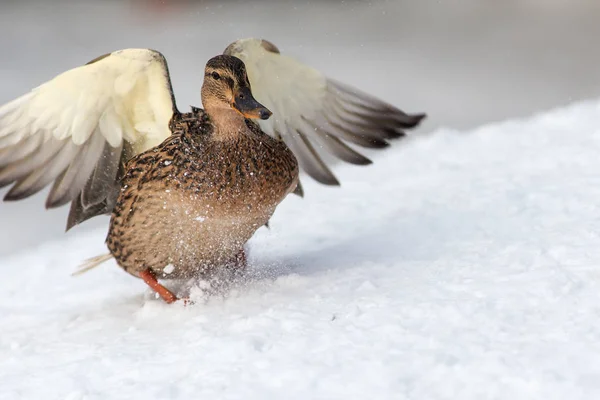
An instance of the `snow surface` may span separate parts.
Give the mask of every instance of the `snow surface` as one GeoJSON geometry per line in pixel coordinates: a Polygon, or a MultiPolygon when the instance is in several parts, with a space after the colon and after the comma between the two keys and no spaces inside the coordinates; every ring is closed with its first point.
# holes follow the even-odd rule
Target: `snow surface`
{"type": "Polygon", "coordinates": [[[271,230],[261,229],[251,243],[251,268],[247,275],[216,295],[208,295],[193,289],[194,306],[168,305],[155,299],[142,282],[122,272],[112,261],[75,279],[69,275],[83,259],[104,253],[105,228],[43,245],[34,252],[1,259],[3,275],[0,285],[0,399],[548,399],[600,399],[600,205],[600,101],[582,103],[527,119],[493,124],[468,132],[441,130],[383,152],[371,167],[338,166],[343,188],[325,188],[305,179],[306,198],[289,197],[271,219],[271,230]]]}

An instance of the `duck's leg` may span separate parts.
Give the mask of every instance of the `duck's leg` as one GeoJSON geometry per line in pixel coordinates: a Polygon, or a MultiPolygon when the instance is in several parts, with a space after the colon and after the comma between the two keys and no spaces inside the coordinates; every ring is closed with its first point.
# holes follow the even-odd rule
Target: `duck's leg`
{"type": "Polygon", "coordinates": [[[165,302],[169,304],[174,302],[179,299],[169,290],[159,283],[154,273],[149,269],[147,269],[142,272],[139,275],[150,288],[152,288],[165,302]]]}

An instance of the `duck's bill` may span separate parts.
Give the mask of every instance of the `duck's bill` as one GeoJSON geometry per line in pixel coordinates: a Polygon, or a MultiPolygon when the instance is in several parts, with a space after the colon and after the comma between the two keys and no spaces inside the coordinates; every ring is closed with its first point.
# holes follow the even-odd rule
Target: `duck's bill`
{"type": "Polygon", "coordinates": [[[269,118],[272,114],[269,110],[257,101],[254,98],[249,88],[241,88],[235,95],[234,100],[233,107],[241,113],[245,117],[251,119],[260,119],[265,120],[269,118]]]}

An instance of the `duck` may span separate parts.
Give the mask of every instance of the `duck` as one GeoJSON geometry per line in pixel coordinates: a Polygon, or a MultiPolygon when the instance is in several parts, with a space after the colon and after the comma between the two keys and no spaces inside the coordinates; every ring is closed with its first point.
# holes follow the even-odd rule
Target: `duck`
{"type": "Polygon", "coordinates": [[[320,151],[324,150],[342,161],[357,165],[367,165],[372,162],[354,147],[382,149],[420,124],[426,114],[408,114],[379,99],[327,77],[315,69],[282,54],[274,44],[264,39],[249,38],[236,41],[206,63],[201,94],[203,108],[192,107],[190,112],[182,113],[177,109],[166,58],[158,51],[150,49],[124,49],[100,56],[85,64],[67,71],[0,107],[0,187],[12,185],[3,200],[15,201],[30,197],[52,183],[46,202],[46,208],[56,208],[70,203],[67,230],[93,217],[106,214],[111,216],[106,241],[109,253],[89,260],[82,270],[88,270],[111,258],[127,273],[141,279],[168,304],[179,299],[158,280],[189,278],[223,266],[245,267],[244,246],[259,228],[266,225],[280,203],[291,193],[303,195],[299,170],[324,185],[340,185],[320,151]]]}
{"type": "Polygon", "coordinates": [[[171,279],[191,278],[208,269],[244,258],[243,247],[257,229],[266,224],[278,205],[298,184],[299,169],[295,156],[283,142],[264,133],[252,119],[267,120],[272,113],[253,98],[243,62],[234,56],[220,55],[208,61],[201,93],[203,109],[193,109],[191,113],[181,114],[175,113],[170,123],[172,135],[159,145],[132,158],[125,167],[126,173],[121,182],[121,190],[112,212],[106,243],[111,254],[125,271],[144,280],[168,303],[176,301],[176,296],[157,282],[156,276],[167,276],[171,279]]]}

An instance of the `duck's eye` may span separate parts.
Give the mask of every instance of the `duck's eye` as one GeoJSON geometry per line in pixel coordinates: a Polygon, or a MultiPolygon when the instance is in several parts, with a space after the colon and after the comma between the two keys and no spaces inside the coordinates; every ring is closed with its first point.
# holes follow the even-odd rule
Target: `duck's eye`
{"type": "Polygon", "coordinates": [[[212,72],[212,74],[211,74],[213,79],[218,80],[220,79],[220,75],[216,72],[212,72]]]}

